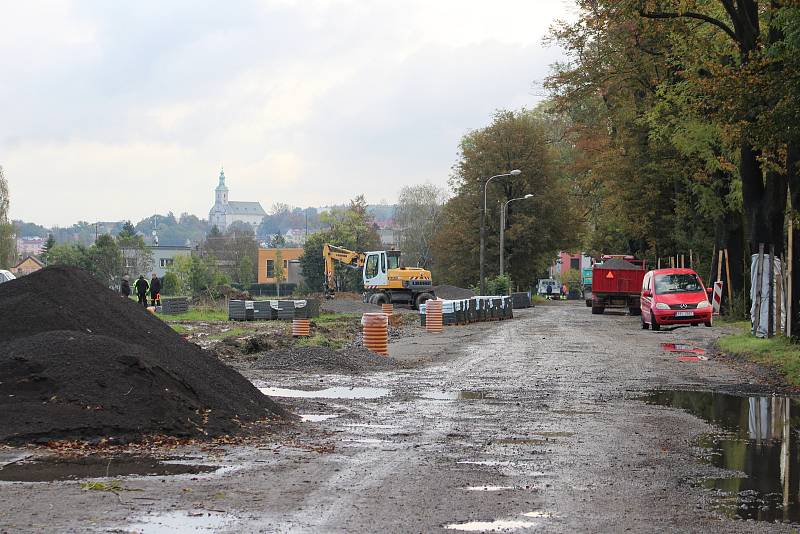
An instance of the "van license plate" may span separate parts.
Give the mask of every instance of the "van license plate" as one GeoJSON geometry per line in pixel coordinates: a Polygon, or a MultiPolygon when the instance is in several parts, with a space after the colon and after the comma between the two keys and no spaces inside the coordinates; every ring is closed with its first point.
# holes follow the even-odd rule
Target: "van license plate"
{"type": "Polygon", "coordinates": [[[676,313],[676,317],[692,317],[694,316],[694,312],[692,311],[679,311],[677,312],[676,313]]]}

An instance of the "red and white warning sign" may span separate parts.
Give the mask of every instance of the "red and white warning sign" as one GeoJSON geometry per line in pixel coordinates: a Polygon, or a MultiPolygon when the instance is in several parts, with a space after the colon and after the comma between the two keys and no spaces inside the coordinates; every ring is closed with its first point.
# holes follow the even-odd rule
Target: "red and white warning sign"
{"type": "Polygon", "coordinates": [[[720,310],[722,294],[723,290],[723,281],[718,281],[714,283],[712,299],[713,314],[718,315],[720,314],[720,310]]]}

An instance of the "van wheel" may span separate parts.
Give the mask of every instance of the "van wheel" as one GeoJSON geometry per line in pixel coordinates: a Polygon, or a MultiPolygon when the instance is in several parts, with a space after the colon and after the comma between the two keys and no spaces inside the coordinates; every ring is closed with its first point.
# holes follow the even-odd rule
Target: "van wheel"
{"type": "Polygon", "coordinates": [[[653,331],[660,331],[661,328],[659,324],[658,324],[652,309],[651,309],[650,313],[651,321],[651,327],[653,331]]]}
{"type": "Polygon", "coordinates": [[[707,327],[712,327],[712,321],[708,321],[703,324],[707,327]]]}

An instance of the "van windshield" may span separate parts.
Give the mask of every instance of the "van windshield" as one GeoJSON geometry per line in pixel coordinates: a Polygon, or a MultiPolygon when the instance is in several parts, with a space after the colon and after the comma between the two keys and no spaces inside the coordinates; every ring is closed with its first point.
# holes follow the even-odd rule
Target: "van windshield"
{"type": "Polygon", "coordinates": [[[655,293],[660,294],[690,293],[703,291],[700,282],[695,274],[664,274],[655,276],[655,293]]]}

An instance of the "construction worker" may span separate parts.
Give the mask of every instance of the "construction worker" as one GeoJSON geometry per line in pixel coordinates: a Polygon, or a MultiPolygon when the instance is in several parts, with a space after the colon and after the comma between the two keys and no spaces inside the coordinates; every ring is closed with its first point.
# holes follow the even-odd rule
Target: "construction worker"
{"type": "Polygon", "coordinates": [[[149,284],[141,273],[134,285],[137,295],[138,299],[138,303],[142,304],[145,307],[147,307],[147,293],[149,288],[149,284]]]}
{"type": "Polygon", "coordinates": [[[129,283],[129,279],[128,275],[124,275],[121,282],[120,289],[121,295],[125,298],[129,298],[131,294],[131,288],[129,283]]]}
{"type": "Polygon", "coordinates": [[[160,280],[155,272],[154,272],[151,279],[150,284],[151,306],[161,305],[160,296],[161,284],[160,280]]]}

